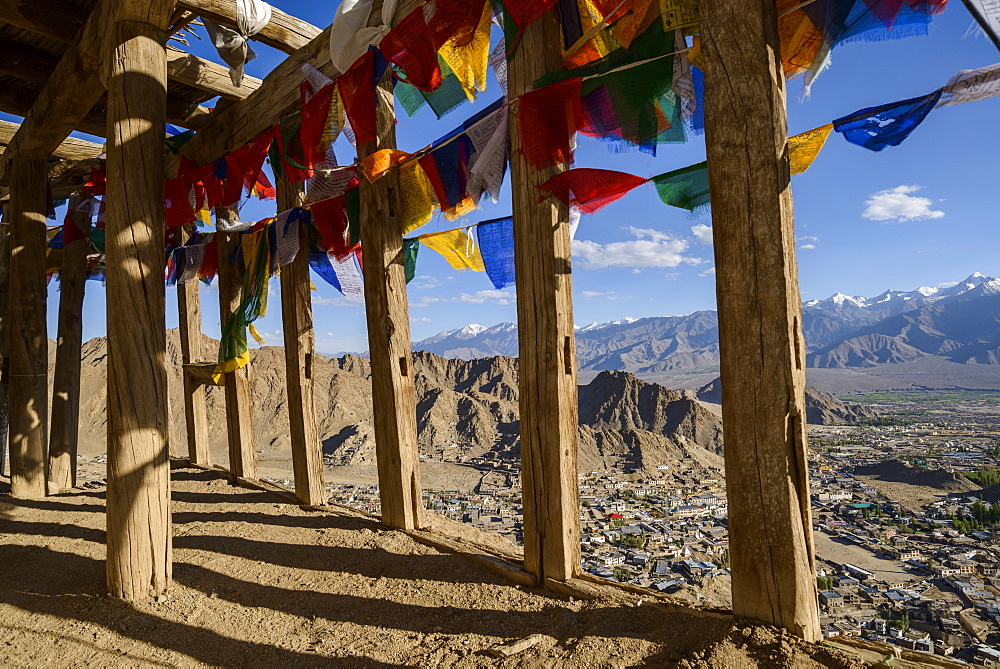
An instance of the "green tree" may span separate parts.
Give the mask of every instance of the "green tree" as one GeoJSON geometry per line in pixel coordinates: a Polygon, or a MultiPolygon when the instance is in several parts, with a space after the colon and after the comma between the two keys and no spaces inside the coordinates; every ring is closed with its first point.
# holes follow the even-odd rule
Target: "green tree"
{"type": "Polygon", "coordinates": [[[615,579],[621,582],[625,582],[631,580],[632,576],[633,576],[631,572],[623,567],[614,567],[613,574],[615,579]]]}
{"type": "Polygon", "coordinates": [[[817,586],[819,590],[823,591],[827,591],[833,588],[834,580],[833,576],[822,576],[817,578],[817,586]]]}

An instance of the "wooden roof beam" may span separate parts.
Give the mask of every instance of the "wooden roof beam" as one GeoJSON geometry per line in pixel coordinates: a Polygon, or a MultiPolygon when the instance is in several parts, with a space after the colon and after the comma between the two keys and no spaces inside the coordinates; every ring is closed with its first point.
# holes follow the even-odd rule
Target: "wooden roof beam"
{"type": "MultiPolygon", "coordinates": [[[[220,113],[216,113],[206,122],[197,135],[182,148],[182,153],[199,164],[204,164],[243,146],[269,127],[273,125],[286,113],[299,104],[298,87],[305,80],[300,70],[303,65],[310,64],[331,77],[337,78],[340,74],[331,62],[329,49],[330,31],[329,26],[303,47],[291,54],[265,77],[260,87],[246,98],[236,103],[220,113]]],[[[420,0],[400,0],[393,18],[393,26],[420,4],[420,0]]],[[[373,9],[373,16],[377,16],[378,7],[373,9]]]]}
{"type": "MultiPolygon", "coordinates": [[[[73,137],[68,137],[52,152],[52,156],[60,159],[77,160],[96,158],[104,153],[102,145],[73,137]]],[[[18,123],[0,120],[0,144],[7,146],[20,127],[18,123]]]]}
{"type": "MultiPolygon", "coordinates": [[[[310,43],[323,30],[307,22],[287,14],[272,6],[271,20],[260,32],[251,38],[286,53],[292,53],[310,43]]],[[[235,4],[230,0],[180,0],[177,5],[208,20],[232,28],[236,28],[236,17],[235,4]]]]}
{"type": "MultiPolygon", "coordinates": [[[[0,0],[0,20],[23,29],[66,43],[72,42],[87,18],[88,12],[58,0],[0,0]]],[[[168,47],[168,77],[172,80],[209,93],[231,99],[243,99],[260,85],[260,79],[245,76],[239,89],[232,85],[226,66],[193,55],[173,47],[168,47]]],[[[0,72],[43,85],[60,58],[33,48],[5,41],[0,44],[0,72]]]]}

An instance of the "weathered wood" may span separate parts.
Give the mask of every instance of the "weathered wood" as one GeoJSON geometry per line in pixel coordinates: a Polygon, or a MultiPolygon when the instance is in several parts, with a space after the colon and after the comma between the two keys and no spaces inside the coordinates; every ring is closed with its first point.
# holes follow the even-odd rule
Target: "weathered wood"
{"type": "MultiPolygon", "coordinates": [[[[239,478],[257,479],[257,457],[253,424],[250,381],[250,364],[239,369],[224,374],[225,401],[229,451],[229,463],[234,485],[239,478]]],[[[242,280],[245,268],[238,263],[233,263],[229,260],[240,243],[240,235],[236,233],[217,233],[218,284],[219,292],[221,327],[223,327],[230,316],[240,305],[242,280]]],[[[216,214],[224,218],[238,218],[238,212],[235,206],[229,208],[217,207],[216,214]]]]}
{"type": "Polygon", "coordinates": [[[260,86],[262,80],[249,76],[244,76],[240,87],[233,86],[229,73],[229,68],[206,60],[172,47],[168,47],[167,52],[168,75],[170,79],[210,93],[234,100],[243,99],[260,86]]]}
{"type": "MultiPolygon", "coordinates": [[[[308,63],[334,79],[340,74],[330,61],[329,45],[330,37],[328,27],[308,43],[291,54],[265,77],[260,87],[246,98],[221,113],[213,114],[211,120],[204,125],[198,135],[188,142],[181,150],[184,155],[198,164],[205,164],[231,151],[242,147],[262,132],[276,123],[282,115],[298,106],[297,90],[304,80],[301,67],[308,63]]],[[[393,18],[393,26],[420,4],[419,0],[400,0],[393,18]]],[[[372,12],[376,16],[379,10],[377,5],[372,12]]]]}
{"type": "MultiPolygon", "coordinates": [[[[96,158],[103,154],[103,145],[72,137],[68,137],[50,154],[55,158],[72,160],[82,160],[96,158]]],[[[7,145],[19,128],[19,124],[4,120],[0,120],[0,145],[7,145]]]]}
{"type": "MultiPolygon", "coordinates": [[[[361,218],[360,230],[364,254],[364,287],[372,376],[373,408],[382,521],[391,527],[411,529],[420,527],[422,506],[417,438],[416,406],[405,273],[403,261],[401,227],[396,213],[400,211],[398,172],[394,169],[374,183],[362,178],[360,185],[361,218]]],[[[388,71],[377,89],[381,98],[377,114],[377,140],[357,146],[359,161],[379,150],[396,148],[395,121],[390,75],[388,71]]]]}
{"type": "Polygon", "coordinates": [[[11,199],[5,211],[10,223],[10,337],[9,383],[11,492],[15,497],[42,498],[46,493],[46,456],[48,420],[47,373],[48,343],[46,330],[45,227],[48,202],[46,188],[44,159],[18,159],[14,164],[11,179],[11,199]]]}
{"type": "Polygon", "coordinates": [[[784,627],[811,642],[820,638],[810,510],[804,409],[805,351],[801,330],[801,307],[795,253],[792,204],[787,153],[787,122],[775,3],[771,0],[700,0],[701,43],[706,65],[705,88],[706,138],[715,245],[725,443],[734,614],[784,627]]]}
{"type": "Polygon", "coordinates": [[[7,474],[9,423],[9,359],[10,285],[10,214],[0,214],[0,475],[7,474]]]}
{"type": "Polygon", "coordinates": [[[84,25],[88,17],[87,11],[62,0],[0,0],[0,21],[62,42],[71,42],[84,25]]]}
{"type": "MultiPolygon", "coordinates": [[[[198,382],[189,372],[183,375],[185,416],[189,459],[192,463],[210,465],[211,461],[208,437],[206,394],[203,384],[198,382]]],[[[183,366],[204,361],[200,294],[199,289],[200,282],[196,279],[177,285],[178,313],[183,366]]],[[[193,233],[193,224],[182,228],[180,232],[182,245],[188,243],[193,233]]]]}
{"type": "Polygon", "coordinates": [[[108,209],[106,214],[108,323],[108,400],[107,575],[110,594],[133,601],[164,593],[171,580],[171,552],[167,375],[165,355],[164,225],[164,191],[163,128],[165,123],[166,79],[165,31],[147,23],[121,20],[112,24],[108,53],[109,75],[108,209]]]}
{"type": "MultiPolygon", "coordinates": [[[[287,14],[272,5],[271,20],[260,32],[250,38],[279,50],[290,53],[306,45],[321,32],[319,28],[305,21],[287,14]]],[[[237,27],[235,4],[228,0],[181,0],[178,5],[208,20],[233,28],[237,27]]]]}
{"type": "MultiPolygon", "coordinates": [[[[31,113],[34,104],[38,97],[38,92],[30,88],[13,83],[5,83],[0,89],[0,111],[27,118],[31,113]]],[[[107,130],[107,115],[100,111],[92,109],[80,115],[79,119],[70,124],[68,132],[74,130],[98,137],[105,137],[107,130]]],[[[6,178],[7,166],[17,150],[5,149],[4,159],[0,162],[0,177],[6,178]]]]}
{"type": "MultiPolygon", "coordinates": [[[[182,363],[183,373],[190,378],[193,383],[200,386],[209,385],[220,385],[224,388],[224,384],[217,383],[215,379],[215,371],[217,363],[204,362],[182,363]]],[[[189,459],[192,464],[204,464],[193,461],[189,459]]]]}
{"type": "MultiPolygon", "coordinates": [[[[293,261],[280,269],[280,285],[286,371],[286,384],[295,489],[298,498],[303,504],[319,506],[326,502],[322,451],[315,411],[313,366],[315,349],[308,256],[309,232],[302,222],[295,222],[296,229],[291,233],[299,236],[300,248],[293,261]]],[[[292,183],[282,177],[277,181],[277,205],[280,212],[301,205],[304,200],[304,184],[292,183]]]]}
{"type": "MultiPolygon", "coordinates": [[[[49,493],[55,494],[75,487],[77,463],[79,424],[82,333],[82,314],[90,241],[85,237],[66,244],[64,235],[63,258],[59,278],[60,285],[56,359],[54,368],[49,443],[49,493]]],[[[89,213],[77,212],[70,214],[68,224],[77,226],[86,234],[90,227],[91,218],[89,213]]],[[[83,198],[77,196],[69,204],[70,211],[74,211],[76,206],[83,198]]]]}
{"type": "MultiPolygon", "coordinates": [[[[520,151],[517,108],[510,114],[511,160],[519,348],[519,380],[525,569],[541,578],[563,581],[580,573],[579,513],[577,483],[577,370],[572,303],[570,236],[567,207],[550,198],[539,202],[537,187],[565,166],[539,171],[527,164],[520,151]]],[[[561,37],[558,9],[553,9],[523,32],[522,41],[509,64],[510,96],[515,97],[533,88],[533,82],[544,73],[561,68],[561,37]]]]}

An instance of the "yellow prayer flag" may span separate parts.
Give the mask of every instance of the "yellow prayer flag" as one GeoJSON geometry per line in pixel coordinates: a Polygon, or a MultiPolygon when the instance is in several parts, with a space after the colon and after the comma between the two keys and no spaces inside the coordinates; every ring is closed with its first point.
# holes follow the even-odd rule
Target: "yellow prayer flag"
{"type": "Polygon", "coordinates": [[[327,120],[321,140],[323,147],[329,147],[338,137],[343,127],[343,120],[344,112],[340,100],[339,89],[335,86],[333,92],[327,120]]]}
{"type": "Polygon", "coordinates": [[[366,157],[361,163],[361,169],[363,174],[367,177],[369,181],[374,182],[386,174],[391,168],[399,165],[411,156],[411,154],[397,149],[382,149],[366,157]]]}
{"type": "Polygon", "coordinates": [[[466,196],[457,204],[451,208],[443,211],[445,218],[450,221],[454,221],[475,211],[478,207],[478,203],[474,200],[466,196]]]}
{"type": "Polygon", "coordinates": [[[806,171],[821,150],[834,125],[831,123],[788,138],[788,151],[790,170],[792,176],[806,171]]]}
{"type": "Polygon", "coordinates": [[[479,23],[470,40],[466,41],[464,37],[452,38],[441,47],[439,54],[458,79],[469,101],[475,100],[477,91],[483,91],[486,87],[486,77],[490,47],[490,33],[492,18],[492,8],[490,3],[486,3],[479,23]]]}
{"type": "Polygon", "coordinates": [[[430,221],[436,204],[433,192],[433,188],[422,167],[418,161],[411,161],[403,164],[399,170],[400,218],[401,233],[406,234],[430,221]]]}
{"type": "Polygon", "coordinates": [[[793,9],[799,4],[797,0],[781,0],[778,4],[779,19],[778,24],[784,75],[787,79],[807,71],[818,56],[824,42],[823,32],[816,26],[803,9],[793,9]]]}
{"type": "Polygon", "coordinates": [[[698,68],[704,72],[705,68],[704,58],[700,48],[700,36],[696,35],[693,38],[692,46],[687,53],[687,57],[690,64],[698,68]]]}
{"type": "Polygon", "coordinates": [[[699,21],[697,0],[660,0],[660,11],[664,31],[669,31],[697,26],[699,21]]]}
{"type": "Polygon", "coordinates": [[[471,228],[467,229],[458,229],[419,236],[420,243],[439,253],[457,270],[485,271],[485,266],[479,249],[475,241],[471,228]]]}

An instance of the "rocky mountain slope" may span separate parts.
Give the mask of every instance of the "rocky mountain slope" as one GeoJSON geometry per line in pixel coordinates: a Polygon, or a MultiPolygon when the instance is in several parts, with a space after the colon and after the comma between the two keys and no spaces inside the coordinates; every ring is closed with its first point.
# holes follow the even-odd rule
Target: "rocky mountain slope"
{"type": "MultiPolygon", "coordinates": [[[[676,465],[681,461],[707,468],[721,468],[722,430],[720,420],[694,400],[623,372],[608,372],[580,389],[581,418],[579,459],[581,471],[608,469],[622,463],[630,470],[654,470],[658,464],[676,465]]],[[[423,453],[459,455],[461,460],[515,461],[519,456],[518,394],[516,360],[502,356],[464,361],[418,352],[413,354],[420,448],[423,453]]],[[[324,453],[342,464],[371,464],[375,461],[369,360],[354,355],[333,359],[318,355],[314,361],[316,411],[324,453]]],[[[252,392],[254,427],[259,451],[271,459],[290,458],[282,348],[265,347],[252,351],[252,392]]],[[[85,343],[83,355],[80,447],[83,454],[105,453],[106,410],[106,339],[100,338],[85,343]]],[[[171,415],[170,441],[173,454],[186,453],[186,432],[181,395],[180,352],[177,331],[169,331],[167,353],[171,415]]],[[[207,391],[211,449],[218,462],[227,461],[223,391],[213,387],[207,391]]],[[[206,338],[205,351],[216,351],[218,343],[206,338]]]]}
{"type": "MultiPolygon", "coordinates": [[[[893,365],[911,364],[921,373],[932,377],[940,371],[941,363],[1000,366],[1000,280],[976,273],[949,287],[924,287],[911,291],[887,291],[873,298],[837,294],[825,300],[815,300],[803,304],[803,329],[808,347],[807,365],[813,369],[875,369],[892,374],[893,365]]],[[[686,316],[631,319],[577,328],[577,353],[581,370],[623,370],[659,380],[665,372],[710,371],[719,361],[717,316],[714,311],[700,311],[686,316]]],[[[416,342],[413,347],[447,357],[469,358],[498,355],[517,356],[517,326],[512,322],[490,327],[472,325],[416,342]]],[[[946,384],[927,379],[927,387],[950,386],[962,368],[949,367],[946,384]]],[[[997,382],[978,379],[967,387],[991,387],[997,382]]]]}
{"type": "MultiPolygon", "coordinates": [[[[873,416],[875,412],[872,408],[855,402],[845,402],[829,394],[807,386],[805,393],[807,423],[817,425],[852,423],[873,416]]],[[[700,401],[716,404],[720,404],[722,400],[721,379],[717,378],[695,391],[696,396],[700,401]]]]}

